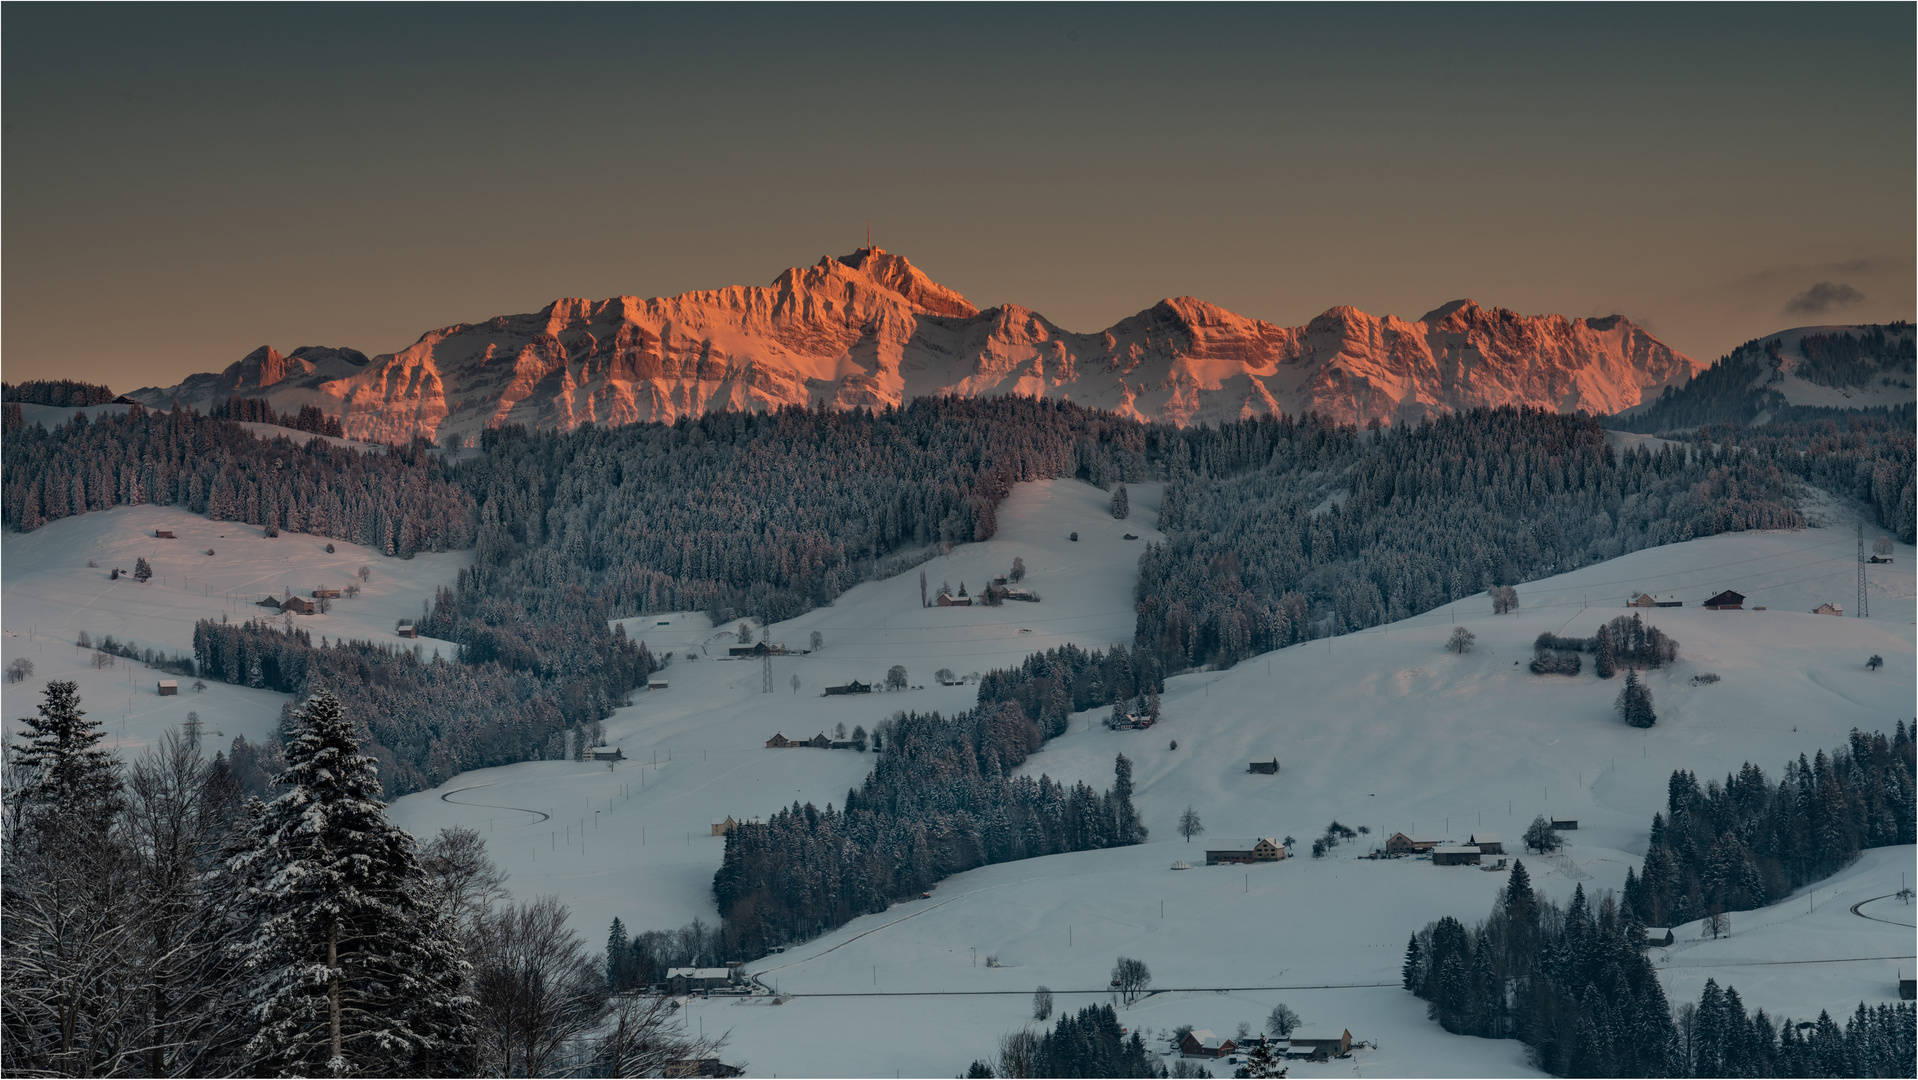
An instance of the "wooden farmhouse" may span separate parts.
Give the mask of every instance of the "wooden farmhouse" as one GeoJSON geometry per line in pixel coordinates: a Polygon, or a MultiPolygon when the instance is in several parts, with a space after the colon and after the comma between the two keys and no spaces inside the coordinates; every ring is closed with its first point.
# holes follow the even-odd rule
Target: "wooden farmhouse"
{"type": "Polygon", "coordinates": [[[610,746],[596,746],[589,749],[589,760],[596,761],[620,761],[625,759],[622,748],[610,746]]]}
{"type": "Polygon", "coordinates": [[[670,993],[678,994],[697,993],[729,988],[735,984],[737,969],[728,967],[706,968],[685,967],[668,969],[666,981],[670,993]]]}
{"type": "Polygon", "coordinates": [[[342,591],[336,588],[323,588],[314,589],[311,594],[314,599],[337,599],[341,597],[342,591]]]}
{"type": "Polygon", "coordinates": [[[282,612],[309,615],[316,613],[317,606],[312,599],[297,597],[289,597],[279,605],[282,612]]]}
{"type": "Polygon", "coordinates": [[[663,678],[649,678],[647,685],[648,691],[658,691],[668,689],[669,685],[668,680],[663,678]]]}
{"type": "Polygon", "coordinates": [[[396,635],[406,638],[417,638],[418,634],[416,624],[411,620],[399,620],[396,626],[396,635]]]}
{"type": "Polygon", "coordinates": [[[1666,928],[1656,928],[1648,927],[1644,929],[1645,941],[1647,945],[1669,947],[1675,942],[1675,936],[1673,930],[1666,928]]]}
{"type": "Polygon", "coordinates": [[[172,539],[176,538],[174,531],[163,529],[156,529],[155,534],[155,538],[162,539],[172,539]]]}
{"type": "Polygon", "coordinates": [[[1352,1038],[1348,1028],[1297,1028],[1291,1035],[1288,1056],[1326,1058],[1340,1056],[1350,1051],[1352,1038]]]}
{"type": "Polygon", "coordinates": [[[1660,600],[1648,593],[1640,593],[1631,599],[1626,606],[1636,608],[1651,608],[1682,607],[1682,601],[1670,599],[1660,600]]]}
{"type": "Polygon", "coordinates": [[[1499,855],[1504,853],[1502,838],[1499,834],[1490,832],[1474,832],[1468,839],[1468,846],[1478,847],[1482,854],[1499,855]]]}
{"type": "Polygon", "coordinates": [[[1828,602],[1822,604],[1811,612],[1814,614],[1834,616],[1839,617],[1843,617],[1843,608],[1839,605],[1828,602]]]}
{"type": "Polygon", "coordinates": [[[937,598],[936,607],[967,607],[972,606],[972,598],[965,596],[955,597],[942,592],[937,598]]]}
{"type": "Polygon", "coordinates": [[[1478,847],[1462,845],[1441,845],[1432,849],[1432,860],[1435,865],[1478,865],[1481,861],[1482,852],[1478,847]]]}
{"type": "Polygon", "coordinates": [[[1726,590],[1706,600],[1703,605],[1708,610],[1741,610],[1746,599],[1744,595],[1731,590],[1726,590]]]}
{"type": "Polygon", "coordinates": [[[282,606],[282,600],[270,596],[257,602],[255,606],[259,606],[279,610],[282,606]]]}
{"type": "Polygon", "coordinates": [[[158,683],[158,696],[177,696],[179,688],[177,680],[160,680],[158,683]]]}
{"type": "Polygon", "coordinates": [[[842,686],[827,686],[823,692],[823,696],[834,696],[870,693],[872,689],[871,685],[862,683],[855,679],[842,686]]]}
{"type": "Polygon", "coordinates": [[[1387,839],[1385,850],[1390,854],[1412,854],[1428,852],[1437,847],[1441,842],[1439,838],[1413,837],[1401,832],[1397,832],[1387,839]]]}
{"type": "Polygon", "coordinates": [[[1274,775],[1278,774],[1280,770],[1279,760],[1275,757],[1267,761],[1260,761],[1256,760],[1249,762],[1248,772],[1261,774],[1274,775]]]}
{"type": "Polygon", "coordinates": [[[710,835],[719,836],[728,834],[739,824],[732,816],[728,815],[722,818],[717,818],[712,821],[710,835]]]}
{"type": "Polygon", "coordinates": [[[1181,1041],[1180,1048],[1182,1055],[1189,1057],[1207,1057],[1211,1058],[1224,1057],[1236,1051],[1237,1045],[1230,1037],[1221,1037],[1208,1028],[1188,1031],[1181,1041]]]}
{"type": "Polygon", "coordinates": [[[1243,840],[1220,840],[1217,847],[1208,847],[1206,854],[1206,865],[1235,864],[1282,860],[1287,857],[1284,845],[1271,838],[1258,838],[1243,840]]]}
{"type": "Polygon", "coordinates": [[[1556,831],[1576,831],[1578,828],[1578,819],[1571,819],[1551,818],[1551,828],[1556,831]]]}
{"type": "Polygon", "coordinates": [[[776,732],[774,736],[767,740],[765,744],[766,748],[786,748],[798,745],[807,745],[804,743],[795,743],[789,740],[780,733],[776,732]]]}

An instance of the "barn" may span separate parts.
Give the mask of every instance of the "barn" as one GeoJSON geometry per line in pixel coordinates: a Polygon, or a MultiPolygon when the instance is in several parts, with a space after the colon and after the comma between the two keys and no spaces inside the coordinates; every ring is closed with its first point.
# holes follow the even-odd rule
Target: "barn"
{"type": "Polygon", "coordinates": [[[1352,1037],[1348,1029],[1316,1028],[1297,1028],[1291,1034],[1289,1056],[1313,1057],[1317,1056],[1334,1057],[1350,1052],[1352,1037]]]}
{"type": "Polygon", "coordinates": [[[158,683],[158,696],[177,696],[178,692],[178,682],[175,680],[160,680],[158,683]]]}
{"type": "Polygon", "coordinates": [[[1231,1038],[1219,1036],[1210,1029],[1196,1029],[1187,1032],[1181,1040],[1180,1049],[1182,1055],[1189,1057],[1209,1057],[1214,1058],[1227,1056],[1237,1050],[1237,1045],[1231,1038]]]}
{"type": "Polygon", "coordinates": [[[1477,847],[1484,854],[1498,855],[1504,853],[1501,834],[1489,832],[1476,832],[1471,834],[1468,840],[1468,846],[1477,847]]]}
{"type": "Polygon", "coordinates": [[[1744,595],[1731,590],[1726,590],[1706,600],[1703,605],[1708,610],[1741,610],[1746,599],[1744,595]]]}
{"type": "Polygon", "coordinates": [[[1275,775],[1280,771],[1279,760],[1275,757],[1267,761],[1260,761],[1256,760],[1249,762],[1248,772],[1262,774],[1275,775]]]}
{"type": "Polygon", "coordinates": [[[1442,842],[1439,838],[1425,837],[1414,837],[1402,832],[1397,832],[1387,839],[1385,848],[1388,853],[1397,855],[1430,852],[1442,842]]]}
{"type": "Polygon", "coordinates": [[[1432,860],[1435,865],[1475,865],[1480,864],[1482,853],[1478,847],[1461,845],[1442,845],[1432,849],[1432,860]]]}
{"type": "Polygon", "coordinates": [[[317,610],[317,606],[311,599],[299,597],[289,597],[279,605],[282,612],[306,615],[314,614],[317,610]]]}
{"type": "Polygon", "coordinates": [[[1216,848],[1208,848],[1206,852],[1207,865],[1246,863],[1283,860],[1286,856],[1284,845],[1271,837],[1241,840],[1220,840],[1216,848]]]}

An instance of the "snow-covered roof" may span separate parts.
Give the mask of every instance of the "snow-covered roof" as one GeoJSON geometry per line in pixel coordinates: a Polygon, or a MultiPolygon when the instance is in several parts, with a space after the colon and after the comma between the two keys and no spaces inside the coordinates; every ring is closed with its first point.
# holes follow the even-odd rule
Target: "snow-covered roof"
{"type": "Polygon", "coordinates": [[[1470,835],[1469,843],[1473,844],[1494,843],[1503,843],[1501,835],[1495,832],[1475,832],[1470,835]]]}
{"type": "Polygon", "coordinates": [[[1189,1034],[1201,1046],[1209,1049],[1221,1047],[1226,1041],[1230,1041],[1219,1036],[1213,1031],[1209,1029],[1194,1029],[1189,1034]]]}
{"type": "Polygon", "coordinates": [[[731,979],[732,970],[724,967],[715,968],[711,967],[700,968],[688,967],[670,968],[667,974],[668,979],[683,977],[694,979],[731,979]]]}
{"type": "Polygon", "coordinates": [[[1434,848],[1434,854],[1482,854],[1476,846],[1460,845],[1442,845],[1434,848]]]}
{"type": "Polygon", "coordinates": [[[1295,1045],[1301,1042],[1321,1043],[1342,1041],[1347,1031],[1342,1028],[1337,1029],[1322,1027],[1303,1027],[1294,1029],[1289,1038],[1295,1045]]]}
{"type": "Polygon", "coordinates": [[[1205,846],[1208,851],[1240,850],[1249,851],[1253,849],[1262,841],[1266,842],[1278,847],[1283,847],[1279,840],[1270,838],[1225,838],[1212,841],[1205,846]]]}

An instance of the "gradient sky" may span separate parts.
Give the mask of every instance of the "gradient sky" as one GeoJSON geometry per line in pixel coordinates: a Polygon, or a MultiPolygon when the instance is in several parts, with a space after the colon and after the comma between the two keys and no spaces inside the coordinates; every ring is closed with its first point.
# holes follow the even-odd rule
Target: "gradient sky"
{"type": "Polygon", "coordinates": [[[260,344],[398,350],[437,326],[538,309],[558,296],[658,295],[770,280],[785,268],[858,248],[865,232],[981,306],[1017,301],[1076,331],[1097,330],[1166,296],[1194,295],[1244,314],[1293,326],[1338,303],[1412,318],[1459,296],[1528,313],[1626,314],[1678,349],[1708,362],[1743,340],[1794,325],[1912,318],[1914,309],[1914,6],[1601,6],[529,7],[445,5],[421,7],[7,5],[0,27],[5,378],[81,377],[125,390],[224,367],[260,344]]]}

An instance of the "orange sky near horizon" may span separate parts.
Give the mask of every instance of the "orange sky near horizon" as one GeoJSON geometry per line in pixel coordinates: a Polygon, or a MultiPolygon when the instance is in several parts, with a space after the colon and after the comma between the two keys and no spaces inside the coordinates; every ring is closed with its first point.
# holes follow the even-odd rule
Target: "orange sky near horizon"
{"type": "Polygon", "coordinates": [[[125,390],[223,368],[257,346],[333,345],[388,353],[443,325],[538,309],[559,296],[656,295],[756,283],[873,239],[983,307],[1015,301],[1074,331],[1095,331],[1169,296],[1193,295],[1248,316],[1294,326],[1339,303],[1410,318],[1462,296],[1529,314],[1624,315],[1707,363],[1741,341],[1795,325],[1914,317],[1914,9],[1911,5],[1783,6],[1043,6],[1037,7],[9,6],[0,43],[7,291],[0,350],[5,379],[80,378],[125,390]]]}

